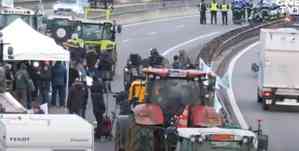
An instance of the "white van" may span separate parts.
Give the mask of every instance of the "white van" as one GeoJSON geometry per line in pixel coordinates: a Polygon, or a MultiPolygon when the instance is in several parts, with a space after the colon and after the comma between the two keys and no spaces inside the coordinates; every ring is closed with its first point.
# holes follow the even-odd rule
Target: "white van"
{"type": "Polygon", "coordinates": [[[71,12],[81,15],[85,14],[84,13],[84,9],[89,6],[88,0],[58,0],[53,6],[54,13],[56,14],[60,12],[71,12]]]}
{"type": "Polygon", "coordinates": [[[27,114],[0,114],[0,151],[94,151],[94,137],[93,126],[86,121],[80,117],[76,115],[49,115],[27,114]]]}

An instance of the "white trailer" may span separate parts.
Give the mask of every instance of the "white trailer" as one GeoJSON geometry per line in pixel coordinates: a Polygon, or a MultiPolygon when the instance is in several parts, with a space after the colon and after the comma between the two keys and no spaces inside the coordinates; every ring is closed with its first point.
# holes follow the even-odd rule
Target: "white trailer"
{"type": "Polygon", "coordinates": [[[281,28],[279,29],[262,29],[260,36],[260,42],[262,46],[262,49],[260,53],[260,60],[259,64],[260,68],[258,75],[258,102],[263,102],[263,109],[268,110],[270,106],[276,105],[299,106],[299,46],[299,31],[289,28],[281,28]]]}
{"type": "Polygon", "coordinates": [[[49,115],[27,114],[2,114],[0,117],[0,151],[94,151],[94,137],[93,126],[86,121],[80,117],[76,115],[49,115]]]}

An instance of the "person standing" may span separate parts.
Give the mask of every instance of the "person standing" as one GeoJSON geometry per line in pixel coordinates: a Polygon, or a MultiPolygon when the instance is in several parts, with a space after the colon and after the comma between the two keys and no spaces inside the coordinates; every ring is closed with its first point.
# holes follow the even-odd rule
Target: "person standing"
{"type": "Polygon", "coordinates": [[[88,96],[88,91],[85,86],[83,82],[78,79],[80,78],[77,78],[73,84],[70,89],[70,91],[67,103],[67,108],[68,108],[70,113],[72,114],[76,114],[82,116],[84,119],[85,115],[85,112],[84,107],[86,104],[86,103],[88,96]]]}
{"type": "Polygon", "coordinates": [[[93,112],[97,122],[97,128],[101,128],[103,120],[103,114],[104,114],[106,109],[104,101],[104,85],[102,80],[94,76],[93,79],[93,84],[90,89],[91,93],[91,96],[93,108],[93,112]]]}
{"type": "Polygon", "coordinates": [[[65,105],[65,100],[64,102],[65,97],[65,93],[66,79],[66,69],[64,65],[59,61],[57,61],[52,69],[52,86],[53,90],[52,99],[52,105],[55,106],[56,106],[56,101],[57,93],[59,96],[59,106],[62,107],[65,105]]]}
{"type": "Polygon", "coordinates": [[[223,25],[227,25],[228,15],[229,5],[225,2],[227,1],[223,0],[223,3],[221,5],[221,9],[222,19],[222,23],[223,25]]]}
{"type": "Polygon", "coordinates": [[[206,11],[207,7],[205,2],[206,1],[202,0],[199,7],[200,7],[200,24],[206,24],[206,11]]]}
{"type": "Polygon", "coordinates": [[[74,62],[72,62],[69,69],[69,84],[68,82],[69,86],[69,89],[71,87],[77,78],[80,78],[78,70],[77,71],[76,66],[74,62]]]}
{"type": "Polygon", "coordinates": [[[25,105],[27,101],[27,91],[29,79],[30,79],[29,74],[26,69],[28,68],[26,66],[23,62],[19,67],[19,68],[16,73],[15,80],[15,89],[17,98],[20,103],[25,106],[25,105]]]}
{"type": "Polygon", "coordinates": [[[41,102],[42,104],[49,103],[49,97],[50,83],[52,74],[50,68],[48,64],[44,63],[43,64],[42,62],[41,67],[39,74],[40,78],[39,82],[38,86],[39,84],[39,89],[42,100],[41,102]]]}
{"type": "Polygon", "coordinates": [[[182,49],[183,50],[179,50],[179,54],[178,58],[179,56],[179,61],[181,64],[182,68],[186,69],[189,65],[190,67],[192,63],[191,64],[191,59],[189,57],[186,53],[186,51],[182,49]]]}
{"type": "Polygon", "coordinates": [[[211,4],[210,5],[211,19],[211,24],[217,24],[217,13],[218,7],[217,9],[217,4],[216,0],[212,0],[211,4]]]}
{"type": "Polygon", "coordinates": [[[173,58],[172,68],[173,67],[175,69],[181,69],[182,67],[181,63],[179,62],[179,58],[176,54],[173,58]]]}

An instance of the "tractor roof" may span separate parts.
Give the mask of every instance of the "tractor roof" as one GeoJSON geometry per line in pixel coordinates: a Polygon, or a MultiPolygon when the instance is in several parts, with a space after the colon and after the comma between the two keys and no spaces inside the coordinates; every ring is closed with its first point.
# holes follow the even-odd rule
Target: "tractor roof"
{"type": "Polygon", "coordinates": [[[182,69],[178,69],[160,68],[146,68],[142,71],[146,74],[156,75],[159,76],[164,77],[181,78],[188,78],[202,77],[207,75],[214,76],[216,76],[213,73],[209,72],[205,72],[198,70],[188,69],[186,70],[182,69]]]}

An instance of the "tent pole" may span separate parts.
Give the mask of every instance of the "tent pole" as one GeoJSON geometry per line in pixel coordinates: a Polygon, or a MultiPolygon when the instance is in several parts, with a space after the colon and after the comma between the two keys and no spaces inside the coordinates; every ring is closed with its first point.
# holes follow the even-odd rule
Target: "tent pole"
{"type": "Polygon", "coordinates": [[[65,95],[66,93],[65,98],[65,108],[67,112],[68,95],[69,95],[69,73],[70,61],[67,61],[66,63],[67,73],[66,77],[67,75],[66,80],[66,86],[65,95]]]}

